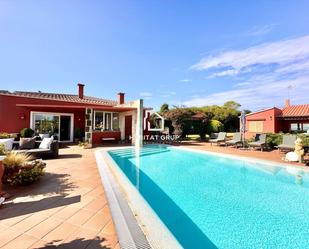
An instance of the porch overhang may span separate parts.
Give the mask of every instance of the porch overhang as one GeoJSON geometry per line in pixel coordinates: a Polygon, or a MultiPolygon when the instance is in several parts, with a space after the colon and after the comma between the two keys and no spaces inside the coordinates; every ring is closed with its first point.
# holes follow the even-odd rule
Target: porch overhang
{"type": "Polygon", "coordinates": [[[281,116],[276,118],[279,118],[277,119],[288,121],[309,121],[309,116],[281,116]]]}
{"type": "Polygon", "coordinates": [[[120,112],[136,110],[137,109],[133,107],[117,106],[108,106],[86,105],[88,106],[80,105],[53,105],[47,104],[43,105],[35,104],[16,104],[16,106],[21,107],[25,107],[30,108],[28,107],[39,108],[59,108],[78,109],[82,109],[91,108],[96,110],[100,110],[111,111],[120,112]]]}

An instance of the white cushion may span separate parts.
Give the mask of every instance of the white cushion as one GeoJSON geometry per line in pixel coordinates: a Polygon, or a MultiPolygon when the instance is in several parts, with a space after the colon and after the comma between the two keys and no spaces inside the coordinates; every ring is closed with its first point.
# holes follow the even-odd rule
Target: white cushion
{"type": "Polygon", "coordinates": [[[39,134],[39,137],[43,140],[44,138],[48,138],[51,136],[48,134],[39,134]]]}
{"type": "Polygon", "coordinates": [[[298,155],[294,152],[289,152],[285,155],[287,156],[285,157],[287,161],[293,162],[297,162],[299,159],[298,155]]]}
{"type": "Polygon", "coordinates": [[[14,138],[10,138],[6,139],[0,139],[0,144],[3,144],[6,151],[7,150],[9,151],[12,150],[14,138]]]}
{"type": "Polygon", "coordinates": [[[43,139],[39,146],[39,149],[50,149],[50,146],[53,141],[53,138],[43,138],[43,139]]]}

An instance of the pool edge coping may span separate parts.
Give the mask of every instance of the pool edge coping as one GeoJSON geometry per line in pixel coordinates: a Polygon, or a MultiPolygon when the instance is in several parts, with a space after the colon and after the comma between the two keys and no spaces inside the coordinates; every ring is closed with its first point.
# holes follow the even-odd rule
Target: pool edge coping
{"type": "Polygon", "coordinates": [[[96,150],[94,153],[98,170],[100,174],[102,184],[104,188],[105,193],[111,213],[111,214],[118,238],[121,249],[151,249],[151,247],[143,232],[134,217],[134,215],[127,202],[120,192],[115,189],[117,183],[115,178],[113,183],[111,177],[113,177],[109,171],[108,166],[104,162],[104,158],[100,154],[103,150],[96,150]],[[132,235],[132,225],[134,228],[134,232],[132,235]],[[126,211],[126,215],[124,213],[123,207],[126,211]],[[122,207],[119,205],[127,205],[122,207]],[[136,241],[138,241],[138,246],[136,242],[136,241]],[[121,200],[121,203],[118,201],[121,200]]]}

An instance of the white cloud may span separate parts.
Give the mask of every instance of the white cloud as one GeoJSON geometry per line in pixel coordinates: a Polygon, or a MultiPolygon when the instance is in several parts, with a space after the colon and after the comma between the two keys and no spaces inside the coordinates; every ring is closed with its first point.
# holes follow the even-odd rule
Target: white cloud
{"type": "Polygon", "coordinates": [[[214,56],[212,55],[204,58],[199,62],[192,66],[191,65],[191,69],[200,70],[205,70],[213,68],[224,68],[229,67],[240,72],[247,67],[258,65],[277,64],[282,66],[287,65],[293,61],[305,59],[309,57],[309,36],[304,36],[297,38],[293,39],[274,42],[270,43],[266,43],[256,46],[241,50],[237,50],[225,52],[214,56]]]}
{"type": "Polygon", "coordinates": [[[147,100],[152,99],[153,95],[152,93],[148,92],[140,92],[139,94],[143,99],[147,100]]]}
{"type": "Polygon", "coordinates": [[[180,80],[180,82],[185,82],[183,83],[191,82],[193,80],[191,79],[184,79],[180,80]]]}
{"type": "Polygon", "coordinates": [[[176,95],[176,92],[172,91],[168,91],[164,92],[160,92],[160,97],[165,98],[166,98],[176,95]]]}
{"type": "Polygon", "coordinates": [[[309,72],[307,75],[294,79],[289,79],[277,80],[276,78],[266,77],[262,76],[258,78],[252,79],[248,82],[242,82],[248,85],[244,84],[231,90],[215,93],[201,97],[194,96],[191,100],[185,101],[183,104],[187,106],[193,106],[214,105],[212,104],[222,105],[225,101],[234,100],[242,104],[243,108],[249,108],[255,110],[267,107],[275,106],[282,106],[284,99],[291,97],[292,101],[295,100],[300,103],[304,103],[308,100],[307,93],[309,89],[309,72]],[[291,84],[292,90],[287,89],[291,84]]]}
{"type": "Polygon", "coordinates": [[[211,74],[210,77],[219,77],[226,76],[233,77],[242,75],[242,80],[233,86],[234,89],[203,96],[205,97],[192,98],[183,104],[190,106],[199,106],[213,104],[222,104],[226,101],[230,100],[234,100],[242,104],[244,108],[250,108],[254,110],[275,105],[280,106],[283,104],[283,100],[289,97],[297,103],[307,103],[308,99],[307,95],[309,88],[309,36],[304,36],[298,38],[274,42],[251,47],[241,50],[228,51],[217,55],[210,55],[191,67],[192,69],[201,70],[217,70],[217,72],[211,74]],[[292,90],[287,89],[291,84],[292,90]]]}
{"type": "Polygon", "coordinates": [[[256,26],[251,29],[247,34],[248,35],[253,36],[257,36],[264,35],[270,32],[274,29],[275,26],[278,26],[275,24],[267,24],[269,25],[260,26],[256,26]]]}
{"type": "Polygon", "coordinates": [[[226,76],[231,76],[235,75],[239,73],[239,70],[234,69],[231,69],[223,71],[215,73],[212,74],[212,76],[211,74],[209,78],[219,77],[226,76]]]}

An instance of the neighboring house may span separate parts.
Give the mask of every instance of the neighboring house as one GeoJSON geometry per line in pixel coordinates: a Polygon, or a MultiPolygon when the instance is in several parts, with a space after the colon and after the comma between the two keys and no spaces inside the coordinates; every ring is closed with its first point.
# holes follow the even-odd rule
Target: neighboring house
{"type": "Polygon", "coordinates": [[[258,133],[265,133],[269,132],[273,133],[282,132],[286,133],[291,132],[305,132],[309,130],[309,104],[297,105],[290,105],[290,100],[286,100],[285,105],[282,109],[275,107],[270,108],[247,114],[246,117],[246,137],[251,137],[258,133]]]}
{"type": "Polygon", "coordinates": [[[98,144],[102,142],[102,138],[119,140],[128,139],[131,135],[133,143],[142,143],[143,129],[143,100],[125,102],[125,93],[118,93],[117,101],[85,96],[83,84],[78,84],[78,89],[77,94],[65,94],[34,92],[27,92],[19,91],[11,92],[0,89],[0,132],[19,133],[22,128],[29,127],[33,129],[38,134],[44,134],[49,133],[57,136],[60,142],[74,142],[74,136],[81,133],[85,140],[94,144],[98,144]]]}

